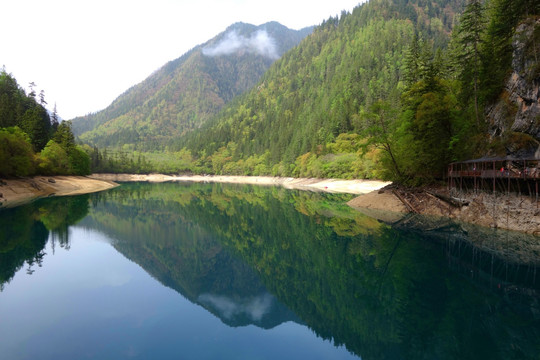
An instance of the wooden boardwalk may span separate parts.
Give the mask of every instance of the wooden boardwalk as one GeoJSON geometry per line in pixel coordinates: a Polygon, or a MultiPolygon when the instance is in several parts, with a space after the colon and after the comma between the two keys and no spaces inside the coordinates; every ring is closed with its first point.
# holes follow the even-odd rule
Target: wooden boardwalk
{"type": "Polygon", "coordinates": [[[540,174],[540,159],[530,158],[515,158],[507,157],[505,158],[485,158],[452,163],[448,166],[448,185],[450,189],[458,189],[461,191],[488,191],[504,193],[514,193],[535,196],[538,202],[540,174]]]}

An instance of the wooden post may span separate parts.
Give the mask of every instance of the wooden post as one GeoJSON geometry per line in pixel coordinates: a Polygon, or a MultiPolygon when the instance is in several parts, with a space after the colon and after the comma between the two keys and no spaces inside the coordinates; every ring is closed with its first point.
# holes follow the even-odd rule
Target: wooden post
{"type": "Polygon", "coordinates": [[[462,181],[463,183],[462,179],[463,180],[462,176],[463,170],[463,165],[461,162],[460,167],[460,192],[462,192],[462,181]]]}
{"type": "Polygon", "coordinates": [[[451,166],[451,189],[455,188],[454,187],[454,174],[453,163],[451,166]]]}
{"type": "Polygon", "coordinates": [[[507,176],[508,180],[507,178],[507,195],[511,194],[510,193],[510,170],[508,166],[506,168],[507,176]]]}
{"type": "Polygon", "coordinates": [[[451,190],[451,185],[452,169],[451,171],[452,167],[452,165],[451,163],[448,167],[448,190],[451,190]]]}
{"type": "Polygon", "coordinates": [[[497,173],[495,167],[495,161],[493,161],[493,194],[495,194],[496,188],[496,179],[497,173]]]}
{"type": "Polygon", "coordinates": [[[476,168],[476,163],[474,163],[473,168],[474,185],[474,192],[476,195],[477,191],[477,186],[476,171],[477,171],[476,168]]]}
{"type": "Polygon", "coordinates": [[[485,165],[487,165],[483,162],[482,161],[481,177],[481,185],[483,190],[484,188],[484,170],[486,170],[488,169],[485,169],[485,165]]]}

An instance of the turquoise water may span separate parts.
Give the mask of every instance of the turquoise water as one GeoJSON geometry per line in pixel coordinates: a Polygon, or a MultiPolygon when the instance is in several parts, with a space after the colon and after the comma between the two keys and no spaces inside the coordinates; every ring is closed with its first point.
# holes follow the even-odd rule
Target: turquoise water
{"type": "Polygon", "coordinates": [[[466,236],[453,228],[437,233],[381,223],[343,205],[349,196],[311,193],[268,187],[176,183],[154,184],[127,184],[103,193],[73,197],[44,199],[29,205],[0,212],[0,353],[2,359],[312,359],[537,359],[540,352],[539,274],[534,264],[519,264],[488,251],[472,248],[466,236]]]}

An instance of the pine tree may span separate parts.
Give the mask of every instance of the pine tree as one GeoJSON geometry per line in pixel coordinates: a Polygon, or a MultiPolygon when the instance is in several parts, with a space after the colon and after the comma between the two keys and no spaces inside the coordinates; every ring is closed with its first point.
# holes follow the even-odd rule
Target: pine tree
{"type": "Polygon", "coordinates": [[[46,104],[47,106],[47,102],[45,100],[45,95],[44,90],[41,90],[39,95],[40,103],[44,108],[45,106],[46,104]]]}
{"type": "Polygon", "coordinates": [[[53,140],[60,145],[67,151],[75,147],[75,139],[71,129],[71,121],[63,121],[60,125],[59,123],[57,130],[53,136],[53,140]]]}
{"type": "Polygon", "coordinates": [[[482,65],[480,53],[483,42],[483,36],[486,29],[486,22],[484,16],[484,7],[481,0],[470,0],[462,16],[458,32],[459,36],[459,43],[461,44],[460,63],[462,67],[461,78],[462,83],[466,86],[472,83],[475,118],[477,126],[480,126],[479,93],[479,84],[480,70],[482,65]]]}
{"type": "Polygon", "coordinates": [[[20,123],[20,127],[28,134],[35,151],[37,152],[44,148],[49,139],[50,129],[50,119],[45,109],[36,104],[25,112],[20,123]]]}
{"type": "Polygon", "coordinates": [[[29,84],[30,92],[28,95],[30,97],[34,99],[35,101],[36,93],[34,89],[36,86],[36,84],[34,82],[30,82],[29,84]]]}
{"type": "Polygon", "coordinates": [[[415,34],[405,54],[404,59],[404,77],[407,87],[411,86],[419,80],[419,67],[420,49],[418,36],[415,34]]]}
{"type": "Polygon", "coordinates": [[[56,132],[59,125],[59,120],[57,110],[57,106],[55,102],[51,118],[51,122],[52,132],[54,133],[56,132]]]}

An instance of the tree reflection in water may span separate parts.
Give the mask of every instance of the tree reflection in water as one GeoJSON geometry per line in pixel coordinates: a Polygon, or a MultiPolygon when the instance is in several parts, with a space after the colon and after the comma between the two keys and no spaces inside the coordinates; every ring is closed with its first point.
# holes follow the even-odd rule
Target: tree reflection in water
{"type": "Polygon", "coordinates": [[[271,187],[168,183],[160,184],[129,183],[110,191],[82,197],[48,199],[15,209],[2,211],[0,221],[0,282],[5,285],[26,262],[32,268],[42,262],[47,237],[69,249],[69,226],[74,223],[106,233],[117,250],[141,266],[157,280],[210,311],[230,326],[254,325],[269,329],[289,320],[306,324],[319,336],[332,341],[364,359],[416,359],[420,358],[463,359],[535,359],[540,351],[540,327],[538,301],[539,282],[536,265],[521,265],[471,246],[466,234],[455,231],[440,233],[427,232],[412,228],[392,228],[343,205],[350,196],[294,191],[271,187]]]}
{"type": "MultiPolygon", "coordinates": [[[[100,195],[91,212],[93,221],[106,226],[119,240],[115,247],[142,266],[166,285],[175,288],[189,298],[200,303],[227,323],[235,316],[245,317],[238,325],[257,321],[244,308],[265,289],[319,335],[366,359],[397,358],[535,358],[540,350],[537,340],[540,328],[538,318],[538,281],[512,282],[506,277],[504,289],[520,286],[532,296],[519,303],[507,293],[480,286],[454,267],[456,255],[449,244],[469,244],[466,239],[456,239],[454,234],[431,234],[407,228],[396,229],[361,214],[343,205],[349,196],[323,194],[262,187],[199,184],[190,185],[172,184],[131,184],[100,195]]],[[[274,325],[289,318],[286,310],[275,312],[274,325]]],[[[531,266],[514,265],[506,268],[518,273],[531,266]]],[[[468,262],[466,251],[458,260],[468,262]]]]}

